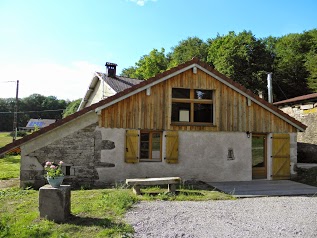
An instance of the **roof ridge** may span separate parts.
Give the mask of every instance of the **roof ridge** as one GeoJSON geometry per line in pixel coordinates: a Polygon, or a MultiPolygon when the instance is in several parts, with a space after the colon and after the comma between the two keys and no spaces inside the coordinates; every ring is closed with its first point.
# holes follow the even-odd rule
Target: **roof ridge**
{"type": "Polygon", "coordinates": [[[115,75],[115,77],[111,77],[107,75],[108,74],[101,72],[96,72],[98,71],[94,72],[102,75],[100,76],[103,76],[115,79],[120,78],[125,78],[134,80],[143,81],[143,80],[136,78],[127,77],[125,76],[115,75]]]}

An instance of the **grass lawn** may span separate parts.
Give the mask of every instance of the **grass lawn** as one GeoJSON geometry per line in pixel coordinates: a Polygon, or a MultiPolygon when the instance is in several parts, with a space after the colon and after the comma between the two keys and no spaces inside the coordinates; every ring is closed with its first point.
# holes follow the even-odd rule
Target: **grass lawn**
{"type": "Polygon", "coordinates": [[[16,155],[18,156],[5,156],[4,158],[0,158],[0,180],[5,180],[13,178],[19,178],[20,170],[20,155],[16,155]]]}
{"type": "Polygon", "coordinates": [[[0,148],[3,147],[8,144],[12,142],[12,136],[10,136],[10,132],[0,132],[0,148]]]}

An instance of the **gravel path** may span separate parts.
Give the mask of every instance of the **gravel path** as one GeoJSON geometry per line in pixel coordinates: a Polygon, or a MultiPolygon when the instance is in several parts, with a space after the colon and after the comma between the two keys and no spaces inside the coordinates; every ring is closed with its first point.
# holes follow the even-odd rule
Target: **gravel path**
{"type": "Polygon", "coordinates": [[[166,201],[148,202],[142,202],[138,204],[126,214],[125,218],[128,223],[132,224],[135,230],[135,237],[200,237],[262,237],[317,237],[317,198],[307,197],[267,197],[263,198],[250,198],[228,201],[188,202],[170,202],[166,201]]]}

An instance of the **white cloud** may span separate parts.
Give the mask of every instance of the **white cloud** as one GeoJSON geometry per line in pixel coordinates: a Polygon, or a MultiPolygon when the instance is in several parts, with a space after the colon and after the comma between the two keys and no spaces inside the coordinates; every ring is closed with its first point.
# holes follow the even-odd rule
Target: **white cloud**
{"type": "Polygon", "coordinates": [[[130,0],[130,1],[135,3],[140,6],[144,6],[146,2],[151,1],[151,2],[155,2],[158,0],[130,0]]]}
{"type": "Polygon", "coordinates": [[[6,81],[14,81],[19,80],[19,98],[26,97],[34,93],[41,94],[47,96],[55,96],[59,99],[68,99],[72,100],[83,97],[87,89],[95,71],[106,71],[102,67],[83,61],[78,61],[66,66],[56,63],[49,63],[27,64],[21,65],[13,64],[1,65],[0,72],[0,98],[15,97],[16,84],[11,82],[7,83],[6,81]]]}

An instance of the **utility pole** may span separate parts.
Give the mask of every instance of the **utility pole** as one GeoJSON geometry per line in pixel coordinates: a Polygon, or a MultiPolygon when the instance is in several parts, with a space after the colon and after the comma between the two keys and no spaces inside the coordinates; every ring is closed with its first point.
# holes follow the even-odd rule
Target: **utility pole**
{"type": "Polygon", "coordinates": [[[17,136],[17,119],[18,103],[18,98],[19,84],[19,80],[17,80],[16,83],[17,83],[16,86],[16,100],[14,109],[14,113],[13,128],[13,143],[16,140],[17,136]]]}

